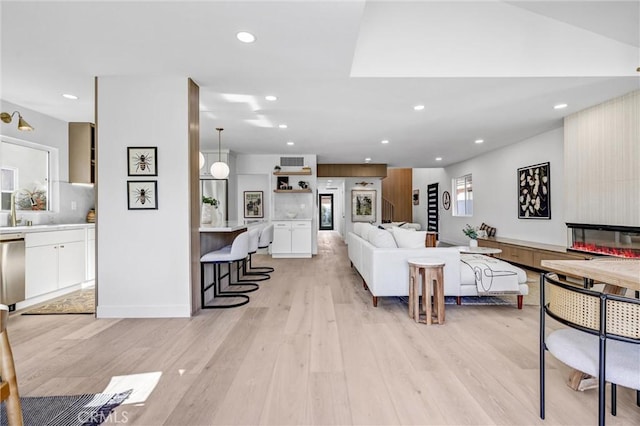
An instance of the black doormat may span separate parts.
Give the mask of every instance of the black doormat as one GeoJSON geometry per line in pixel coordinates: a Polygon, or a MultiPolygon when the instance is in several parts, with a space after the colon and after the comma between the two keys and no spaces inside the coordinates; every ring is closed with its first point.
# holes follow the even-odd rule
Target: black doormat
{"type": "MultiPolygon", "coordinates": [[[[67,396],[25,397],[20,398],[25,426],[97,426],[108,420],[111,412],[126,400],[133,390],[114,394],[88,394],[67,396]]],[[[1,426],[8,425],[6,414],[5,402],[0,406],[1,426]]]]}

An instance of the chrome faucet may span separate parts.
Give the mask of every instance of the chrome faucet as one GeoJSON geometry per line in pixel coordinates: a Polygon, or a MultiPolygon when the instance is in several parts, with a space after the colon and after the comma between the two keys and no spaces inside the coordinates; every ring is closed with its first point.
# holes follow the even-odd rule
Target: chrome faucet
{"type": "Polygon", "coordinates": [[[15,227],[22,221],[19,219],[17,219],[16,206],[16,200],[15,200],[17,193],[21,190],[16,190],[11,193],[10,202],[10,225],[11,227],[15,227]]]}

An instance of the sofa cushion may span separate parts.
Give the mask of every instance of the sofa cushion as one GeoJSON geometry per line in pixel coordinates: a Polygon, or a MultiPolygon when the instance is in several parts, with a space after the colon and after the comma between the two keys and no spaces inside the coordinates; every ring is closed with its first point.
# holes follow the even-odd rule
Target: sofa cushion
{"type": "Polygon", "coordinates": [[[390,231],[378,229],[376,229],[369,232],[369,242],[373,245],[378,248],[396,248],[398,247],[394,238],[394,237],[390,231]]]}
{"type": "Polygon", "coordinates": [[[426,231],[422,231],[408,230],[396,227],[393,227],[392,230],[394,238],[398,247],[401,248],[421,248],[425,247],[426,231]]]}
{"type": "Polygon", "coordinates": [[[377,227],[368,223],[363,223],[362,226],[362,238],[370,242],[370,239],[369,235],[373,232],[377,231],[378,229],[377,227]]]}
{"type": "Polygon", "coordinates": [[[357,235],[361,237],[362,237],[363,225],[365,225],[364,223],[360,222],[355,222],[353,225],[353,232],[357,235]]]}

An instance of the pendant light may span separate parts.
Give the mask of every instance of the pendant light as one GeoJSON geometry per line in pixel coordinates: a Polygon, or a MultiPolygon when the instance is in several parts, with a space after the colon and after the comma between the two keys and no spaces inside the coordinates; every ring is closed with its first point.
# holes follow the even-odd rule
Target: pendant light
{"type": "Polygon", "coordinates": [[[219,160],[213,164],[210,169],[212,176],[216,179],[226,179],[229,174],[229,168],[227,164],[221,161],[221,132],[225,129],[221,128],[216,128],[219,134],[219,160]]]}
{"type": "Polygon", "coordinates": [[[203,153],[201,152],[199,152],[199,168],[200,170],[204,167],[205,163],[205,158],[203,153]]]}

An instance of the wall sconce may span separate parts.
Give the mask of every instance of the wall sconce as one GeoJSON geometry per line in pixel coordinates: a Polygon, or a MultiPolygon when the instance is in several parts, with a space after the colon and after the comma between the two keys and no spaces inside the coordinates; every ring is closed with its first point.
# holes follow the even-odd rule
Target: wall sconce
{"type": "Polygon", "coordinates": [[[25,131],[30,131],[34,130],[34,128],[26,122],[18,111],[14,111],[14,112],[10,114],[3,111],[0,115],[0,119],[5,123],[11,123],[12,119],[12,117],[17,113],[19,117],[18,122],[18,130],[25,131]]]}
{"type": "Polygon", "coordinates": [[[218,162],[213,163],[210,169],[212,176],[217,179],[227,179],[230,170],[227,164],[221,161],[221,132],[225,129],[221,128],[216,128],[219,134],[219,158],[218,162]]]}

